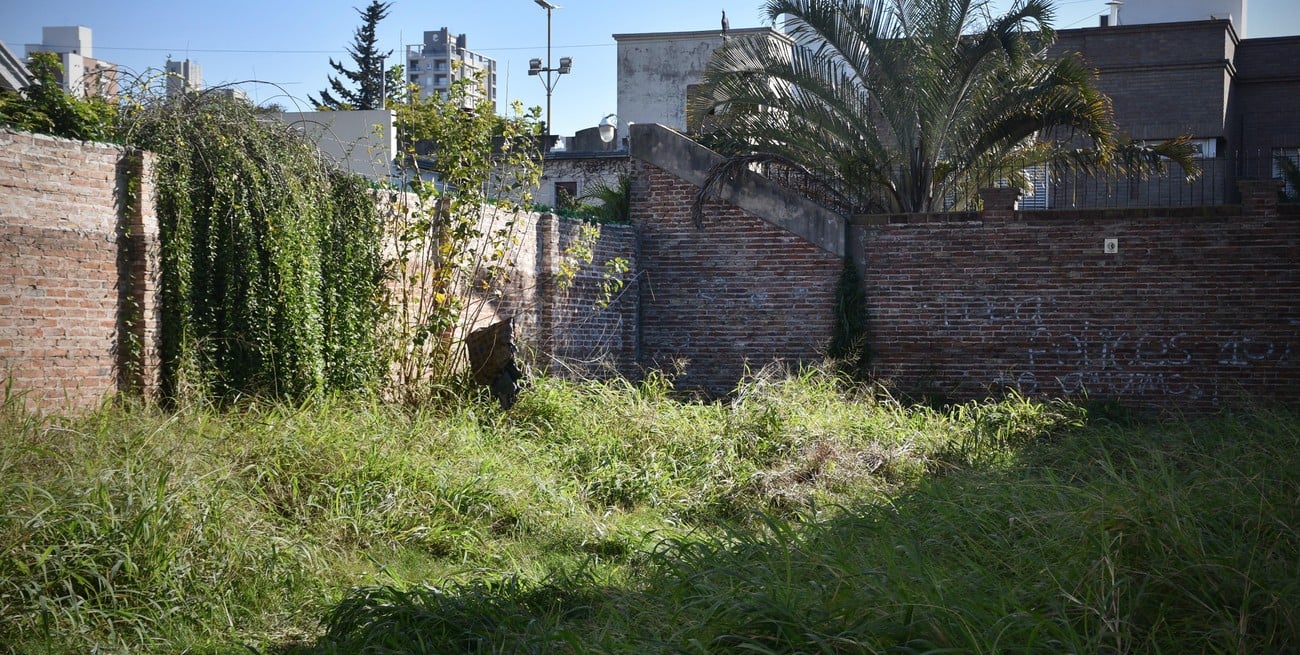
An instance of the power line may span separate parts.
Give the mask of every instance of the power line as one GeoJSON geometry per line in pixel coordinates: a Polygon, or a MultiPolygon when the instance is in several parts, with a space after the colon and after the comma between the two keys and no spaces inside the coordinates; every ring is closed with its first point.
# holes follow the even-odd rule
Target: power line
{"type": "MultiPolygon", "coordinates": [[[[347,49],[318,50],[247,49],[210,49],[186,47],[180,48],[107,46],[96,43],[94,49],[99,50],[153,52],[169,52],[235,54],[323,54],[328,55],[347,54],[347,49]]],[[[519,46],[517,47],[475,48],[476,52],[537,50],[540,46],[519,46]]],[[[554,46],[565,48],[590,48],[613,47],[617,44],[608,43],[606,44],[585,44],[554,46]]]]}

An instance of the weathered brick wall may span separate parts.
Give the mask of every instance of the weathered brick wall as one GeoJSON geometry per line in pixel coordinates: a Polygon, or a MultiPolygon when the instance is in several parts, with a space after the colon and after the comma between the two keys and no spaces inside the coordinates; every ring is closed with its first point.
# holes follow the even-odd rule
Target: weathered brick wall
{"type": "Polygon", "coordinates": [[[547,365],[555,374],[579,377],[622,375],[631,378],[637,377],[637,313],[639,301],[639,288],[634,277],[637,267],[635,231],[631,226],[604,225],[599,227],[599,236],[589,244],[581,235],[583,223],[559,219],[551,214],[543,214],[537,225],[540,280],[541,332],[539,342],[547,365]],[[591,262],[580,266],[572,279],[562,284],[556,281],[563,258],[578,256],[583,248],[590,248],[591,262]],[[610,263],[620,257],[627,265],[627,271],[619,274],[610,263]]]}
{"type": "Polygon", "coordinates": [[[677,382],[678,389],[699,388],[716,394],[730,391],[749,365],[754,370],[777,360],[787,363],[818,361],[831,335],[834,294],[843,260],[797,236],[724,203],[708,203],[702,231],[695,228],[689,209],[697,187],[649,163],[634,162],[632,209],[640,240],[641,286],[641,364],[671,371],[679,359],[687,364],[677,382]]]}
{"type": "MultiPolygon", "coordinates": [[[[523,358],[558,375],[587,376],[617,374],[635,375],[637,289],[634,285],[603,302],[603,284],[613,282],[616,277],[630,279],[635,268],[634,230],[627,226],[603,226],[595,240],[581,244],[592,251],[590,264],[576,261],[583,222],[561,219],[550,213],[512,213],[486,204],[482,209],[476,230],[482,236],[469,240],[464,248],[480,260],[473,287],[461,287],[457,292],[466,295],[466,305],[454,333],[446,337],[454,343],[464,340],[469,333],[511,319],[514,340],[523,358]],[[555,280],[566,257],[577,272],[569,283],[559,286],[555,280]],[[606,266],[614,258],[622,258],[629,263],[629,273],[620,276],[606,266]]],[[[437,209],[420,210],[415,194],[380,193],[377,197],[391,236],[386,240],[385,257],[395,258],[412,245],[399,245],[391,235],[402,231],[402,211],[418,217],[421,211],[437,214],[437,209]]],[[[412,278],[409,290],[403,293],[397,281],[390,281],[394,302],[407,307],[397,320],[411,322],[419,315],[423,289],[419,280],[427,278],[427,270],[420,260],[428,251],[416,248],[404,268],[412,278]]]]}
{"type": "Polygon", "coordinates": [[[1270,176],[1272,169],[1271,157],[1274,148],[1300,149],[1300,112],[1296,108],[1296,98],[1300,97],[1300,36],[1261,39],[1249,39],[1242,42],[1238,51],[1237,62],[1239,73],[1235,103],[1241,118],[1241,147],[1245,172],[1249,175],[1270,176]]]}
{"type": "Polygon", "coordinates": [[[1008,387],[1036,395],[1119,400],[1127,404],[1192,412],[1212,410],[1243,401],[1300,402],[1300,216],[1268,205],[1277,197],[1274,185],[1242,190],[1249,206],[1062,212],[990,212],[980,215],[894,217],[865,226],[866,291],[875,372],[907,391],[964,400],[1008,387]],[[1104,253],[1106,238],[1117,238],[1118,252],[1104,253]]]}
{"type": "MultiPolygon", "coordinates": [[[[1277,184],[1254,182],[1242,189],[1243,206],[1055,212],[1012,212],[1009,197],[989,197],[983,214],[885,217],[861,220],[851,241],[863,259],[876,373],[904,390],[966,399],[1012,387],[1030,394],[1095,398],[1186,411],[1212,410],[1246,399],[1295,403],[1300,396],[1300,211],[1276,206],[1277,184]],[[1102,251],[1108,238],[1117,239],[1118,252],[1102,251]]],[[[728,203],[709,203],[701,231],[689,216],[696,185],[643,160],[634,161],[632,209],[637,227],[604,226],[589,265],[564,290],[554,286],[554,276],[581,227],[548,215],[529,218],[515,245],[516,275],[491,306],[492,317],[514,316],[555,373],[636,375],[640,367],[684,368],[678,387],[727,393],[750,366],[818,360],[830,334],[840,257],[728,203]],[[636,277],[606,308],[599,305],[608,259],[625,257],[636,277]]],[[[157,227],[151,201],[150,157],[108,146],[0,131],[0,366],[27,404],[52,411],[92,407],[120,389],[150,388],[156,368],[157,227]]]]}
{"type": "Polygon", "coordinates": [[[1125,135],[1135,139],[1166,139],[1185,134],[1203,138],[1224,136],[1226,110],[1236,44],[1229,22],[1224,19],[1189,22],[1114,26],[1100,29],[1090,28],[1060,31],[1048,54],[1055,57],[1070,53],[1082,53],[1087,65],[1098,71],[1097,87],[1112,100],[1115,117],[1125,135]]]}
{"type": "Polygon", "coordinates": [[[112,146],[0,130],[0,370],[28,407],[51,411],[78,410],[93,407],[118,390],[151,387],[156,368],[155,272],[157,268],[157,228],[152,206],[151,157],[112,146]]]}

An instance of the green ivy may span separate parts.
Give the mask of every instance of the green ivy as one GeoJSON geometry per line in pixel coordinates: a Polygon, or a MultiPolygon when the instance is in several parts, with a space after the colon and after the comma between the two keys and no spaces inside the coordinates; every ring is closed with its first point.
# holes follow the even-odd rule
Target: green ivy
{"type": "Polygon", "coordinates": [[[827,355],[835,364],[837,371],[856,380],[866,380],[869,374],[869,335],[867,327],[867,303],[860,276],[851,258],[846,257],[836,288],[832,337],[827,349],[827,355]]]}
{"type": "Polygon", "coordinates": [[[383,264],[379,245],[383,238],[383,227],[370,186],[365,180],[357,176],[334,175],[332,191],[334,211],[330,213],[322,248],[322,296],[325,336],[325,373],[327,385],[334,388],[352,389],[372,387],[384,374],[384,360],[377,334],[378,310],[382,302],[383,264]]]}
{"type": "Polygon", "coordinates": [[[122,129],[128,142],[157,153],[156,188],[162,257],[161,301],[162,391],[165,398],[198,394],[222,399],[245,394],[298,396],[322,390],[375,387],[385,366],[373,340],[382,309],[379,221],[367,183],[332,170],[311,143],[281,123],[260,119],[247,103],[197,95],[135,105],[122,129]]]}

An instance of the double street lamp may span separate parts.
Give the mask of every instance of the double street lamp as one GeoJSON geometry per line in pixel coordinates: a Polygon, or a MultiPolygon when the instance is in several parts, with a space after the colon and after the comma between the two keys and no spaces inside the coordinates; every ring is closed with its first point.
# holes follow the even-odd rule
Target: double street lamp
{"type": "Polygon", "coordinates": [[[547,45],[546,66],[542,67],[542,60],[537,58],[530,59],[528,74],[532,76],[539,76],[547,93],[546,126],[548,133],[553,133],[554,129],[551,117],[551,101],[552,93],[561,76],[571,72],[572,64],[572,57],[561,57],[558,67],[552,67],[551,17],[553,10],[560,8],[545,0],[534,0],[536,4],[545,9],[547,13],[547,45]]]}

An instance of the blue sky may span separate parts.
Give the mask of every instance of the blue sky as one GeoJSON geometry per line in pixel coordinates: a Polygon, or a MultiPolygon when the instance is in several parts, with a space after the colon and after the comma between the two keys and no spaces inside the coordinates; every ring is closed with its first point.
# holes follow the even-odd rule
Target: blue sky
{"type": "MultiPolygon", "coordinates": [[[[136,73],[161,68],[166,59],[192,59],[201,65],[206,85],[254,79],[277,84],[246,87],[254,100],[293,107],[325,87],[329,57],[342,58],[360,19],[353,7],[365,6],[367,0],[0,0],[0,38],[21,57],[26,43],[39,43],[42,26],[83,25],[92,28],[95,57],[115,62],[136,73]]],[[[562,8],[553,11],[553,55],[574,57],[573,73],[560,79],[553,100],[554,121],[561,134],[596,125],[602,115],[616,111],[614,33],[703,30],[718,28],[721,9],[727,11],[733,28],[760,26],[760,0],[552,0],[562,8]]],[[[540,81],[526,75],[529,58],[546,56],[546,12],[531,0],[395,0],[389,16],[379,27],[382,46],[400,55],[404,44],[420,43],[423,31],[448,27],[455,33],[467,33],[469,48],[497,59],[500,97],[542,107],[546,97],[540,81]]],[[[1251,0],[1247,17],[1248,37],[1263,37],[1300,34],[1300,3],[1295,0],[1251,0]]],[[[1058,0],[1055,26],[1061,28],[1094,26],[1106,7],[1103,0],[1058,0]]],[[[1011,0],[997,0],[998,8],[1010,7],[1011,0]]]]}

